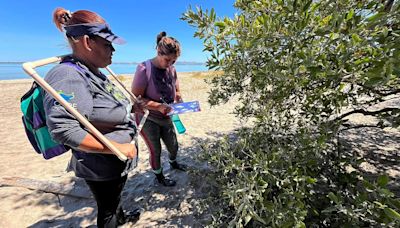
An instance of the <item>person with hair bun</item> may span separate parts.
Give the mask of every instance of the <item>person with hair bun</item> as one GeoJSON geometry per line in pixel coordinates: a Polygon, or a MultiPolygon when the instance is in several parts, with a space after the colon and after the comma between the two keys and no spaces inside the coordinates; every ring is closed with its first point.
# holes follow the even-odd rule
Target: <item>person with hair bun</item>
{"type": "MultiPolygon", "coordinates": [[[[62,8],[57,8],[53,14],[53,20],[57,28],[66,35],[72,51],[72,55],[66,57],[46,74],[45,80],[96,127],[116,148],[129,158],[135,158],[137,154],[137,145],[130,144],[136,132],[135,122],[131,117],[131,106],[129,101],[99,69],[110,65],[112,61],[112,55],[115,50],[112,43],[123,44],[124,40],[113,33],[104,19],[94,12],[84,10],[80,10],[72,13],[62,8]]],[[[92,192],[96,201],[98,210],[97,227],[113,227],[138,220],[141,211],[124,211],[120,205],[121,193],[127,179],[127,170],[130,160],[122,161],[97,139],[73,116],[50,95],[44,92],[44,106],[49,130],[54,140],[71,148],[72,154],[68,169],[74,171],[76,176],[84,179],[92,192]]]]}
{"type": "MultiPolygon", "coordinates": [[[[160,158],[161,154],[161,140],[163,141],[169,153],[169,161],[171,168],[186,171],[186,166],[177,162],[178,144],[174,126],[168,113],[172,110],[169,104],[176,102],[183,102],[179,88],[179,83],[176,71],[173,65],[181,53],[181,48],[180,44],[175,38],[167,36],[164,31],[157,35],[156,44],[157,56],[138,65],[135,74],[132,84],[132,92],[137,96],[141,96],[145,108],[149,109],[150,114],[141,132],[142,137],[147,145],[150,153],[150,164],[158,182],[165,186],[175,186],[177,182],[164,176],[160,158]]],[[[138,113],[136,122],[141,117],[138,113]]]]}

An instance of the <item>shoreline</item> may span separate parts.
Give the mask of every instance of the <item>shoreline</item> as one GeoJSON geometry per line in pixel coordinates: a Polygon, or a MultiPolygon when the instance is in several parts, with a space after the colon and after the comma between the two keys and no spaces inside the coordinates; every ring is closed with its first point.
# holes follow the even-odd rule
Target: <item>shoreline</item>
{"type": "Polygon", "coordinates": [[[34,78],[28,78],[26,79],[2,79],[0,80],[0,84],[14,84],[27,83],[35,81],[32,79],[34,78]]]}
{"type": "MultiPolygon", "coordinates": [[[[0,84],[21,83],[33,82],[33,78],[29,78],[29,76],[27,73],[26,76],[28,78],[5,79],[0,79],[0,84]]],[[[207,71],[200,71],[176,72],[181,76],[185,76],[189,74],[202,73],[206,73],[211,71],[209,70],[205,70],[207,71]]],[[[131,73],[120,73],[116,75],[119,76],[128,77],[132,77],[135,75],[131,73]]],[[[110,74],[107,74],[107,77],[110,77],[110,74]]]]}

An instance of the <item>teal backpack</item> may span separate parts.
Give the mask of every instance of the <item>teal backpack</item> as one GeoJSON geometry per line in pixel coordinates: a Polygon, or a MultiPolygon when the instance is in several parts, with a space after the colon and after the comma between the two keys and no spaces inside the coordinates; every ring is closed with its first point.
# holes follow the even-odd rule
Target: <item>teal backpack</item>
{"type": "MultiPolygon", "coordinates": [[[[68,146],[55,142],[52,138],[49,132],[48,127],[46,124],[46,116],[44,111],[43,102],[43,90],[35,81],[30,89],[27,93],[22,96],[21,101],[20,107],[23,115],[22,120],[25,130],[27,136],[31,144],[37,153],[42,154],[45,159],[49,159],[62,154],[70,150],[68,146]]],[[[60,64],[65,64],[73,67],[77,69],[78,71],[83,72],[81,68],[77,65],[72,62],[67,60],[63,60],[60,64]]],[[[87,78],[83,77],[88,83],[87,78]]]]}
{"type": "Polygon", "coordinates": [[[37,153],[42,154],[45,159],[49,159],[64,153],[70,149],[66,146],[58,143],[53,140],[50,135],[48,128],[46,124],[46,118],[43,105],[43,89],[35,82],[34,82],[31,89],[21,98],[21,103],[20,107],[23,114],[22,119],[24,126],[26,134],[31,144],[37,153]]]}

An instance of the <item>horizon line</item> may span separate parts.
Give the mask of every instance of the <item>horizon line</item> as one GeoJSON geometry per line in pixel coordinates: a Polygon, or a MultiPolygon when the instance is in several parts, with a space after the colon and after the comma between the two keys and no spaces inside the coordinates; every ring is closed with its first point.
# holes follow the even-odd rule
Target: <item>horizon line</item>
{"type": "MultiPolygon", "coordinates": [[[[205,62],[187,61],[178,61],[174,64],[179,65],[203,65],[207,64],[205,62]]],[[[29,61],[0,61],[0,64],[22,64],[26,62],[31,62],[29,61]]],[[[142,62],[130,62],[120,61],[117,61],[112,63],[113,64],[139,64],[142,62]]]]}

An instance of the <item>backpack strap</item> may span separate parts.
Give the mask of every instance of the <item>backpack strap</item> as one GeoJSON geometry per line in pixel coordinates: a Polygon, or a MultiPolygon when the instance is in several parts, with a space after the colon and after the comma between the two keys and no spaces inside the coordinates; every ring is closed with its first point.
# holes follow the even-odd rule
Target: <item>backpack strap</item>
{"type": "Polygon", "coordinates": [[[151,63],[151,59],[149,59],[145,61],[145,65],[146,75],[149,83],[151,76],[151,67],[152,69],[151,63]]]}
{"type": "MultiPolygon", "coordinates": [[[[77,70],[84,75],[85,75],[85,71],[80,66],[75,63],[71,61],[67,61],[59,63],[62,64],[74,67],[77,70]]],[[[87,82],[89,82],[87,77],[83,76],[84,80],[87,82]]]]}
{"type": "Polygon", "coordinates": [[[28,92],[27,92],[21,97],[20,102],[22,102],[32,95],[33,94],[35,89],[39,87],[40,87],[35,80],[32,84],[32,85],[28,92]]]}
{"type": "Polygon", "coordinates": [[[93,91],[92,84],[91,84],[89,79],[88,78],[87,76],[86,78],[86,73],[83,68],[79,66],[79,65],[72,61],[67,61],[69,60],[59,63],[61,64],[67,65],[73,67],[80,72],[82,77],[89,86],[91,88],[90,92],[92,95],[92,97],[94,93],[93,91]]]}

